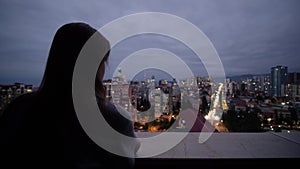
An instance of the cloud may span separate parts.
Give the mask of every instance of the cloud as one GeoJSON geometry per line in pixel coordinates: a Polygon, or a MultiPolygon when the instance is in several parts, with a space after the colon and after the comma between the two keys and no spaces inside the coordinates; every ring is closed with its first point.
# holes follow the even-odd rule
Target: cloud
{"type": "MultiPolygon", "coordinates": [[[[99,28],[109,22],[122,16],[139,12],[146,12],[153,11],[170,13],[186,19],[191,22],[205,33],[215,47],[222,61],[227,74],[256,73],[268,73],[271,66],[279,64],[284,64],[289,67],[289,71],[296,71],[300,72],[299,62],[300,48],[299,49],[300,39],[300,10],[297,9],[300,5],[300,1],[296,0],[280,1],[282,0],[253,0],[249,1],[231,0],[227,1],[207,0],[193,0],[185,2],[180,0],[166,1],[157,0],[145,1],[89,0],[89,2],[78,0],[73,1],[67,0],[40,1],[30,0],[26,1],[8,0],[2,0],[0,3],[0,17],[1,21],[0,44],[0,83],[9,77],[13,79],[20,79],[26,77],[41,79],[51,42],[56,30],[62,25],[68,22],[82,21],[88,23],[96,28],[99,28]]],[[[117,50],[114,54],[115,58],[111,58],[111,69],[119,63],[122,58],[139,49],[151,47],[160,47],[171,51],[180,56],[190,65],[192,70],[196,72],[203,72],[203,68],[201,62],[197,61],[196,56],[185,46],[175,40],[157,36],[149,39],[140,44],[131,42],[121,46],[122,50],[117,50]]]]}

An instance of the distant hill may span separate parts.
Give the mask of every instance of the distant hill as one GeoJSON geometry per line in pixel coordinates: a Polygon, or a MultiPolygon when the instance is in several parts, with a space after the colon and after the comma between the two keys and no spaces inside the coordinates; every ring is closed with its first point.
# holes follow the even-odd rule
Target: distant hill
{"type": "Polygon", "coordinates": [[[238,75],[228,76],[226,77],[234,81],[241,81],[243,79],[252,78],[254,76],[261,76],[270,75],[266,73],[267,74],[248,74],[238,75]]]}

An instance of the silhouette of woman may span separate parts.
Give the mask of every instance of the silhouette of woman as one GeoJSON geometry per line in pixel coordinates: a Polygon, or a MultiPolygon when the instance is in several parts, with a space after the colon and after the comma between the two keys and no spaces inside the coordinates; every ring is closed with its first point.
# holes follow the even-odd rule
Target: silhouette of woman
{"type": "MultiPolygon", "coordinates": [[[[55,35],[51,46],[43,79],[38,91],[22,95],[15,99],[6,109],[0,119],[0,136],[1,150],[5,155],[4,159],[12,168],[20,166],[34,168],[56,168],[59,166],[65,168],[87,169],[94,168],[116,168],[121,164],[123,168],[132,168],[134,165],[134,158],[122,157],[111,153],[101,148],[91,140],[82,128],[78,120],[73,106],[72,95],[72,80],[73,70],[78,56],[82,48],[88,39],[95,33],[100,33],[86,23],[68,23],[59,28],[55,35]]],[[[131,121],[123,117],[111,103],[105,100],[105,92],[102,83],[105,67],[109,54],[108,52],[99,66],[95,82],[95,89],[97,101],[102,114],[109,124],[117,131],[128,136],[135,137],[133,126],[131,121]]],[[[131,150],[136,152],[140,144],[136,143],[136,147],[131,150]]],[[[109,42],[101,35],[105,40],[105,45],[110,48],[109,42]]]]}

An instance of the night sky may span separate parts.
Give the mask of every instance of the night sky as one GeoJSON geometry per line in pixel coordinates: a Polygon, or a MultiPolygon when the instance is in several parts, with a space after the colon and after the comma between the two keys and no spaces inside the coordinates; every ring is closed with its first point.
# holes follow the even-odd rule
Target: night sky
{"type": "MultiPolygon", "coordinates": [[[[0,36],[0,84],[23,82],[39,85],[43,75],[51,43],[57,28],[69,22],[85,22],[97,29],[120,17],[139,12],[160,12],[173,14],[185,19],[197,26],[211,41],[219,55],[227,76],[246,74],[260,74],[269,73],[272,66],[281,65],[288,66],[288,72],[300,72],[300,0],[190,0],[186,1],[178,0],[87,0],[53,0],[49,1],[33,0],[20,1],[16,0],[0,0],[0,11],[1,27],[0,36]]],[[[135,51],[147,48],[161,48],[172,52],[181,57],[189,66],[196,75],[206,75],[205,69],[200,60],[197,60],[194,53],[184,45],[174,39],[157,35],[142,35],[129,38],[116,45],[112,50],[107,71],[106,78],[111,78],[117,66],[122,60],[135,51]]]]}

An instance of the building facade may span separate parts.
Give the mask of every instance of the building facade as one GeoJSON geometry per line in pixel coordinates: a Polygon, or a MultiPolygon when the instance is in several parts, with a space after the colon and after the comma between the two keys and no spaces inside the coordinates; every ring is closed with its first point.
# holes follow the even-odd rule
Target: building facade
{"type": "Polygon", "coordinates": [[[271,86],[270,84],[271,97],[278,97],[282,96],[282,91],[281,93],[282,88],[281,87],[282,85],[286,85],[288,81],[288,68],[285,66],[274,66],[276,67],[272,67],[271,70],[270,78],[271,86]]]}

